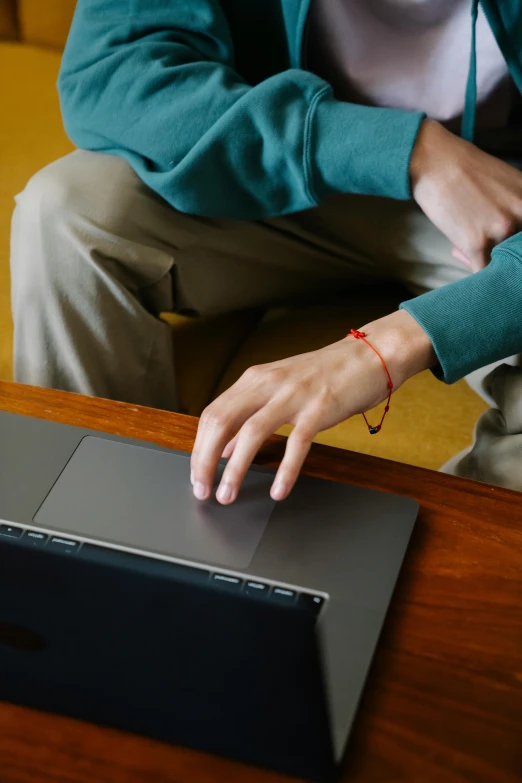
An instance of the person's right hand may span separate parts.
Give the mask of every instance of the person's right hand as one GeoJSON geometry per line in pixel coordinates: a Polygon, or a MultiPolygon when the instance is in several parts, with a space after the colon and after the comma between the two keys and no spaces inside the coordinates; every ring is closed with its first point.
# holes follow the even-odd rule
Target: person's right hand
{"type": "Polygon", "coordinates": [[[493,247],[522,230],[522,173],[508,164],[480,150],[472,144],[452,134],[437,122],[427,119],[422,124],[411,159],[410,170],[413,197],[426,215],[445,235],[454,245],[453,255],[473,271],[479,271],[489,263],[493,247]]]}

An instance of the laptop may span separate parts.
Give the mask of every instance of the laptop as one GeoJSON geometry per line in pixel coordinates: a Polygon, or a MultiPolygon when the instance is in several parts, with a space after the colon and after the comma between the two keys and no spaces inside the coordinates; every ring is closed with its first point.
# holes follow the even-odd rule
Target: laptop
{"type": "Polygon", "coordinates": [[[289,499],[276,504],[268,495],[274,471],[253,466],[235,504],[224,508],[214,500],[196,501],[189,482],[190,455],[143,442],[0,411],[0,699],[188,746],[315,781],[335,780],[418,511],[418,504],[409,498],[301,475],[289,499]]]}

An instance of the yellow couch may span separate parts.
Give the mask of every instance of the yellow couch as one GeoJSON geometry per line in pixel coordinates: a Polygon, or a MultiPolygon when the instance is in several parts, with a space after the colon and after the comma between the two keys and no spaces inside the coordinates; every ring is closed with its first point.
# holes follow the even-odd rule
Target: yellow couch
{"type": "MultiPolygon", "coordinates": [[[[0,102],[2,117],[0,124],[0,378],[10,379],[12,330],[9,302],[9,227],[14,198],[34,172],[52,160],[68,153],[73,148],[62,128],[55,85],[61,54],[76,0],[0,0],[0,102]]],[[[212,396],[230,384],[248,366],[305,351],[339,339],[352,326],[359,326],[370,318],[393,310],[401,296],[401,291],[383,290],[370,307],[356,300],[311,307],[275,310],[262,314],[249,312],[207,321],[168,316],[167,320],[172,323],[176,362],[181,380],[181,403],[184,411],[197,415],[212,396]]],[[[487,406],[463,381],[448,388],[426,372],[415,378],[395,394],[386,426],[378,437],[369,437],[360,416],[318,436],[317,440],[328,444],[434,469],[470,442],[474,423],[487,406]]]]}

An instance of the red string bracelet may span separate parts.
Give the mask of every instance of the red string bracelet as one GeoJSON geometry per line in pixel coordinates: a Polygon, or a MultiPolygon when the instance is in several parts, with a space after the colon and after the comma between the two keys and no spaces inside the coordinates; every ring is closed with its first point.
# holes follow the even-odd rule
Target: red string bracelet
{"type": "Polygon", "coordinates": [[[381,355],[378,352],[366,339],[366,333],[354,329],[351,330],[347,337],[352,336],[357,339],[361,339],[364,343],[370,347],[379,358],[384,368],[388,378],[388,386],[389,392],[387,401],[380,423],[375,426],[370,425],[366,417],[365,413],[362,413],[370,434],[376,434],[381,430],[384,419],[389,409],[391,397],[393,389],[393,383],[389,372],[385,362],[381,355]]]}

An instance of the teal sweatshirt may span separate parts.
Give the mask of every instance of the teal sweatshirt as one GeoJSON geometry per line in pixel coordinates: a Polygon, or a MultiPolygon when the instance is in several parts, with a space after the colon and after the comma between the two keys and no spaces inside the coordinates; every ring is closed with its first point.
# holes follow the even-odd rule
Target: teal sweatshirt
{"type": "MultiPolygon", "coordinates": [[[[302,68],[303,38],[310,0],[79,0],[63,59],[58,86],[66,131],[78,147],[126,157],[141,179],[179,211],[200,215],[252,220],[292,213],[314,207],[334,193],[376,194],[396,199],[410,199],[409,161],[424,114],[399,110],[368,107],[337,101],[329,84],[302,68]]],[[[486,270],[402,304],[429,334],[439,359],[438,376],[449,383],[488,363],[522,351],[522,233],[497,247],[486,270]]],[[[482,5],[518,89],[522,92],[522,0],[482,0],[482,5]]],[[[475,94],[475,58],[472,50],[463,129],[469,139],[473,134],[475,94]]],[[[478,0],[472,0],[474,18],[478,0]]]]}

